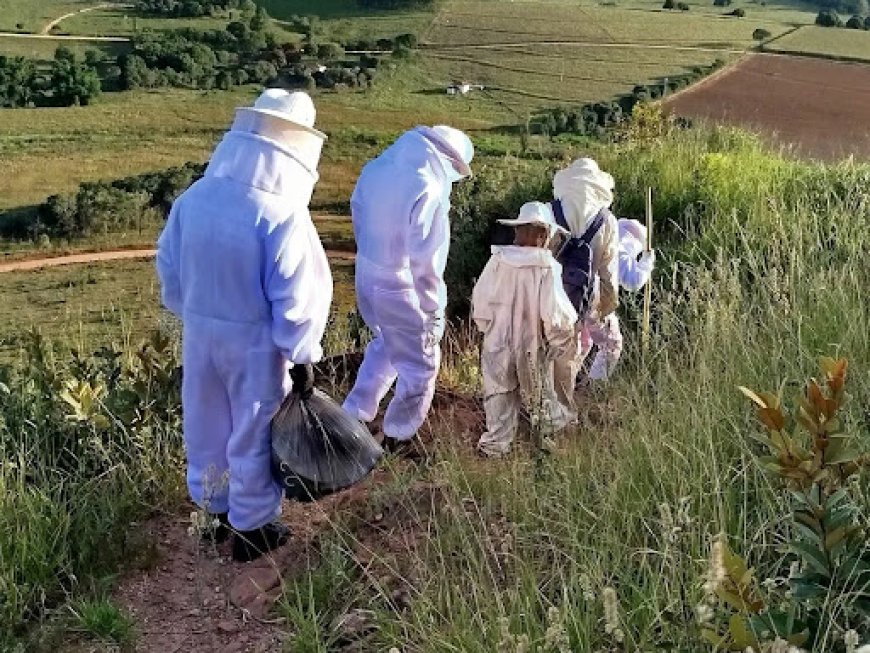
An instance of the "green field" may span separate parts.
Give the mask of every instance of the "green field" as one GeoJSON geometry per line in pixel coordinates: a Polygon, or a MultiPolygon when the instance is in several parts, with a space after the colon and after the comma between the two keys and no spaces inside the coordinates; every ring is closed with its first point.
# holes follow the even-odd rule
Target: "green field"
{"type": "Polygon", "coordinates": [[[98,0],[0,0],[0,31],[18,31],[18,24],[22,25],[22,31],[37,33],[41,31],[44,26],[53,20],[63,15],[102,3],[98,0]]]}
{"type": "MultiPolygon", "coordinates": [[[[145,337],[158,326],[163,311],[159,302],[159,288],[153,260],[107,262],[77,266],[50,268],[36,272],[19,272],[3,273],[0,277],[0,364],[9,360],[20,348],[28,331],[36,329],[52,341],[85,351],[109,344],[129,345],[145,337]]],[[[352,280],[353,264],[342,261],[333,261],[333,273],[336,286],[333,310],[338,316],[351,309],[354,303],[354,293],[352,280]]]]}
{"type": "Polygon", "coordinates": [[[760,17],[740,19],[723,16],[719,13],[674,12],[661,10],[657,4],[649,3],[645,9],[635,9],[555,3],[542,12],[538,3],[525,1],[497,5],[490,0],[474,0],[467,2],[448,2],[426,34],[426,41],[436,46],[558,42],[648,44],[721,49],[745,48],[752,44],[752,33],[756,27],[763,27],[775,34],[783,33],[789,25],[764,11],[760,17]]]}
{"type": "Polygon", "coordinates": [[[795,21],[810,23],[814,15],[798,6],[774,6],[746,5],[751,18],[739,19],[724,16],[710,5],[694,5],[691,12],[662,11],[654,2],[636,2],[627,7],[551,1],[546,3],[520,2],[502,3],[489,0],[447,2],[424,34],[424,65],[433,81],[433,90],[457,79],[487,86],[487,95],[521,116],[549,106],[609,100],[630,91],[634,85],[684,73],[694,66],[707,65],[718,59],[729,60],[753,45],[752,32],[760,26],[776,35],[785,33],[795,21]]]}
{"type": "MultiPolygon", "coordinates": [[[[205,161],[223,132],[229,127],[235,107],[251,104],[258,89],[246,87],[227,92],[168,90],[104,94],[96,104],[85,107],[2,110],[0,124],[0,167],[12,173],[0,177],[0,210],[39,203],[52,194],[72,191],[83,181],[108,180],[164,168],[190,161],[205,161]]],[[[324,201],[348,200],[362,160],[374,152],[378,136],[387,138],[418,123],[451,122],[465,128],[489,128],[499,116],[489,104],[465,105],[457,116],[457,104],[439,92],[435,95],[426,94],[432,80],[415,66],[385,75],[376,88],[366,93],[325,93],[317,97],[319,125],[333,137],[325,148],[318,195],[324,201]]]]}
{"type": "Polygon", "coordinates": [[[53,59],[56,49],[60,46],[66,47],[81,56],[89,50],[95,49],[103,52],[107,55],[116,56],[127,47],[124,43],[91,42],[80,40],[40,38],[21,38],[10,36],[0,36],[0,55],[19,56],[36,59],[45,62],[53,59]]]}
{"type": "Polygon", "coordinates": [[[811,55],[837,59],[870,61],[870,32],[860,30],[829,28],[813,26],[805,26],[765,45],[765,50],[778,52],[811,55]]]}
{"type": "Polygon", "coordinates": [[[58,26],[56,31],[64,34],[110,36],[130,36],[136,32],[143,30],[166,31],[190,27],[201,29],[222,29],[228,23],[229,17],[167,18],[140,16],[128,9],[120,8],[116,9],[108,8],[85,13],[65,20],[58,26]]]}

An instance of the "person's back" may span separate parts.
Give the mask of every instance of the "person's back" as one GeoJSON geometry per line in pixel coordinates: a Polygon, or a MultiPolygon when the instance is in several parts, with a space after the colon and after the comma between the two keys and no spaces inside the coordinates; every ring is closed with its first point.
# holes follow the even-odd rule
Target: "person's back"
{"type": "MultiPolygon", "coordinates": [[[[614,181],[610,174],[602,171],[593,159],[578,159],[569,166],[557,172],[553,181],[554,198],[559,201],[572,237],[579,238],[591,227],[599,215],[603,218],[600,226],[591,239],[593,299],[589,307],[589,313],[602,317],[616,310],[618,306],[618,226],[616,218],[608,209],[613,201],[614,181]]],[[[581,321],[589,315],[580,315],[581,321]]]]}
{"type": "Polygon", "coordinates": [[[176,201],[175,209],[179,216],[181,278],[183,314],[236,322],[258,322],[268,320],[270,313],[263,286],[264,252],[262,235],[290,216],[271,209],[274,200],[265,193],[220,178],[206,177],[196,183],[176,201]],[[235,261],[231,267],[227,261],[235,261]]]}
{"type": "MultiPolygon", "coordinates": [[[[450,183],[446,183],[439,158],[434,147],[418,131],[409,131],[403,135],[380,156],[367,164],[362,171],[351,200],[354,231],[357,244],[357,260],[364,273],[370,268],[374,274],[382,273],[386,284],[394,276],[399,284],[409,288],[414,284],[411,275],[412,258],[417,255],[417,241],[410,231],[415,213],[420,211],[426,202],[440,204],[430,212],[446,214],[449,209],[450,183]]],[[[431,234],[432,240],[449,241],[449,223],[445,220],[419,226],[424,229],[433,227],[443,233],[431,234]]]]}

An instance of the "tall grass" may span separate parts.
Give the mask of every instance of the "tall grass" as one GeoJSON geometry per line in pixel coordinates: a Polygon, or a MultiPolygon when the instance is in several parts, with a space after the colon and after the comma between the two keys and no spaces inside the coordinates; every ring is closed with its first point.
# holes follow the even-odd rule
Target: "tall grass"
{"type": "MultiPolygon", "coordinates": [[[[616,173],[623,206],[631,206],[647,183],[657,187],[659,214],[673,218],[664,253],[668,283],[656,285],[656,327],[649,356],[643,358],[630,322],[624,367],[597,400],[586,405],[581,426],[563,438],[561,455],[531,459],[524,451],[506,462],[479,464],[445,444],[442,462],[424,473],[443,493],[442,501],[427,514],[411,513],[417,502],[414,488],[402,485],[391,500],[409,507],[409,517],[398,528],[425,532],[420,546],[403,551],[397,579],[413,598],[406,610],[398,612],[389,592],[362,577],[357,584],[359,606],[378,605],[379,631],[369,645],[406,651],[705,651],[695,620],[712,540],[720,533],[757,568],[759,577],[783,582],[791,561],[784,549],[788,503],[755,463],[752,435],[756,428],[735,386],[776,388],[784,381],[787,395],[816,367],[816,356],[829,353],[849,358],[852,365],[849,429],[867,434],[870,351],[868,220],[867,169],[845,165],[828,169],[769,156],[736,133],[684,134],[644,147],[623,148],[601,158],[616,173]],[[616,614],[605,614],[605,595],[617,596],[616,614]]],[[[840,633],[864,625],[848,623],[831,623],[824,651],[845,651],[840,633]]],[[[348,551],[360,548],[355,536],[345,532],[348,551]]],[[[544,186],[531,184],[525,196],[539,195],[544,186]]],[[[388,552],[379,556],[387,567],[397,565],[388,552]]],[[[457,436],[444,431],[444,442],[457,436]]]]}

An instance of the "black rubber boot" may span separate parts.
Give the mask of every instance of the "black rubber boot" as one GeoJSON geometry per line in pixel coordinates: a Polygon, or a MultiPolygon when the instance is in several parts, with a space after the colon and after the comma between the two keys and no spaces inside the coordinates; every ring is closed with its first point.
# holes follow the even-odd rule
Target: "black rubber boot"
{"type": "Polygon", "coordinates": [[[216,526],[211,526],[201,533],[203,542],[208,543],[214,542],[216,544],[221,544],[227,540],[232,531],[232,528],[228,520],[228,513],[219,513],[210,515],[211,519],[217,518],[220,523],[216,526]]]}
{"type": "Polygon", "coordinates": [[[406,440],[400,440],[385,436],[384,441],[382,446],[387,453],[395,457],[400,458],[414,462],[418,462],[428,460],[428,453],[416,437],[406,440]]]}
{"type": "Polygon", "coordinates": [[[290,529],[279,521],[273,521],[260,528],[249,531],[235,531],[233,546],[233,559],[238,562],[250,562],[275,549],[286,543],[290,536],[290,529]]]}

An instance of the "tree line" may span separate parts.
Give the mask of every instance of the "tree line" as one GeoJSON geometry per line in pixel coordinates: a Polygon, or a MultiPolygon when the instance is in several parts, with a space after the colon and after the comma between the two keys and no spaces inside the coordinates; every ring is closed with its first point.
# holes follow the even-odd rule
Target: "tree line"
{"type": "Polygon", "coordinates": [[[171,86],[208,89],[215,88],[225,89],[246,83],[273,84],[309,89],[320,88],[367,87],[373,83],[381,62],[379,53],[404,56],[418,43],[414,34],[403,34],[391,39],[379,39],[373,42],[361,41],[347,45],[318,41],[315,32],[316,20],[296,18],[299,30],[304,30],[303,44],[299,47],[291,43],[279,43],[273,33],[268,31],[269,17],[263,7],[258,7],[248,21],[233,21],[223,30],[180,29],[167,33],[145,33],[134,38],[131,51],[119,57],[120,87],[125,90],[171,86]],[[362,55],[346,56],[347,49],[365,50],[362,55]]]}
{"type": "Polygon", "coordinates": [[[81,184],[76,193],[51,196],[37,208],[35,216],[22,214],[18,220],[7,220],[0,224],[0,236],[12,239],[70,239],[85,238],[96,234],[117,233],[162,224],[176,198],[204,173],[205,164],[189,163],[157,172],[134,176],[109,182],[93,182],[81,184]]]}
{"type": "Polygon", "coordinates": [[[79,59],[72,51],[65,47],[59,47],[56,51],[52,62],[47,68],[39,66],[35,60],[19,57],[11,57],[0,55],[0,107],[9,108],[43,106],[61,106],[86,105],[101,92],[102,86],[99,70],[103,56],[97,51],[89,51],[84,59],[79,59]]]}
{"type": "Polygon", "coordinates": [[[824,27],[829,27],[853,29],[870,31],[870,15],[866,16],[855,14],[845,21],[841,18],[837,12],[833,10],[821,10],[816,18],[815,24],[824,27]]]}
{"type": "Polygon", "coordinates": [[[616,127],[628,121],[635,106],[639,103],[659,99],[670,93],[677,92],[724,66],[724,61],[717,60],[708,66],[696,66],[688,73],[668,78],[656,83],[635,86],[631,93],[625,95],[613,102],[602,102],[586,104],[576,109],[559,107],[548,110],[538,115],[532,122],[532,131],[552,136],[562,134],[568,134],[603,137],[609,129],[616,127]]]}
{"type": "Polygon", "coordinates": [[[141,14],[146,15],[166,17],[199,17],[217,14],[237,9],[252,13],[257,10],[256,3],[252,0],[138,0],[134,6],[135,10],[141,14]]]}

